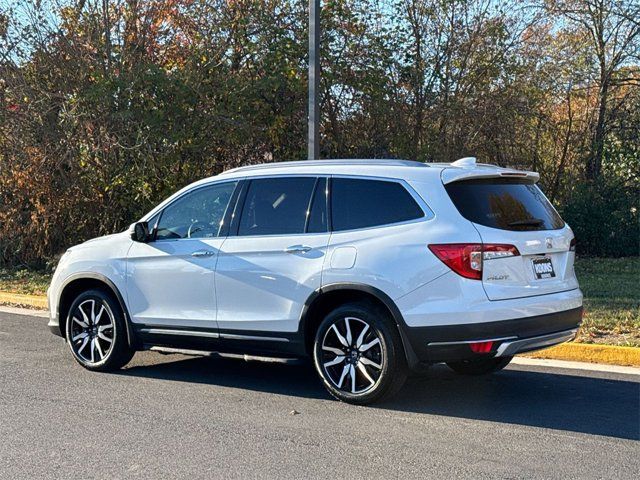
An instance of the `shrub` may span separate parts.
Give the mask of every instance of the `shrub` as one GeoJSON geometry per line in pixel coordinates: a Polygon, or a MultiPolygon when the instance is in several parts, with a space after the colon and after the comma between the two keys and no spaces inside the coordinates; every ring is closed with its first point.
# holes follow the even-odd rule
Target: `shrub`
{"type": "Polygon", "coordinates": [[[640,235],[638,213],[638,183],[629,185],[623,182],[603,180],[595,184],[585,183],[575,186],[570,198],[560,210],[563,217],[573,230],[577,239],[577,252],[582,255],[619,257],[638,255],[640,235]]]}

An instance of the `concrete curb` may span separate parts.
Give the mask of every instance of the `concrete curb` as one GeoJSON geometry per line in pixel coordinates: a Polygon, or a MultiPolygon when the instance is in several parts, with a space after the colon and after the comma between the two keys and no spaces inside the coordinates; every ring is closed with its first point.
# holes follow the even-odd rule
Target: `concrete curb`
{"type": "MultiPolygon", "coordinates": [[[[627,366],[640,367],[640,348],[592,344],[584,344],[572,342],[521,356],[532,358],[561,360],[627,366]]],[[[48,309],[46,296],[0,292],[0,304],[8,304],[42,310],[48,309]]]]}

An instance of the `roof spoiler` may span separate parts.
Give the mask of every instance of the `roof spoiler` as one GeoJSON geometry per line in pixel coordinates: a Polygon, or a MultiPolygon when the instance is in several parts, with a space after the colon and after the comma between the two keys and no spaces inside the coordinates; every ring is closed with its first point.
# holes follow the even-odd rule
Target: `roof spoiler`
{"type": "Polygon", "coordinates": [[[442,170],[441,177],[444,185],[454,182],[474,178],[520,178],[535,182],[539,181],[539,174],[536,172],[499,167],[494,165],[478,163],[475,157],[465,157],[451,163],[451,166],[442,170]]]}

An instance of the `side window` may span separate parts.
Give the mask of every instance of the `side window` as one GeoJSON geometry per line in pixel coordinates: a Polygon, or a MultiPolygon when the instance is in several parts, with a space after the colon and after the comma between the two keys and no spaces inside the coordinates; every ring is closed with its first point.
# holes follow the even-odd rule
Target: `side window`
{"type": "Polygon", "coordinates": [[[334,231],[346,230],[384,225],[406,221],[423,217],[424,213],[420,207],[406,189],[399,182],[360,179],[334,178],[331,186],[332,226],[334,231]]]}
{"type": "Polygon", "coordinates": [[[200,188],[185,195],[168,206],[163,210],[157,227],[156,240],[195,238],[210,238],[218,236],[221,228],[221,224],[228,204],[235,188],[237,182],[227,182],[219,184],[200,188]]]}
{"type": "Polygon", "coordinates": [[[304,233],[309,205],[316,180],[312,177],[284,177],[280,178],[268,178],[252,180],[248,189],[239,225],[238,235],[252,235],[291,234],[304,233]]]}
{"type": "Polygon", "coordinates": [[[308,213],[307,230],[308,233],[320,233],[328,231],[327,224],[328,224],[327,213],[327,197],[328,193],[327,186],[327,178],[319,178],[314,192],[312,202],[308,213]]]}

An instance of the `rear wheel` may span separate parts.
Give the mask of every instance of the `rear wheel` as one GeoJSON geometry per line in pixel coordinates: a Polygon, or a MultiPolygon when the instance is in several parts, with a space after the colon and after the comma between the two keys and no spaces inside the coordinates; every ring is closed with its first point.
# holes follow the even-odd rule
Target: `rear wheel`
{"type": "Polygon", "coordinates": [[[80,294],[72,303],[66,323],[66,336],[69,347],[76,361],[86,369],[98,371],[109,371],[121,368],[131,360],[134,352],[128,345],[125,320],[119,305],[112,296],[100,290],[90,290],[80,294]]]}
{"type": "Polygon", "coordinates": [[[496,357],[461,361],[459,362],[450,362],[446,364],[457,373],[467,375],[482,375],[492,373],[503,369],[509,364],[513,357],[511,356],[507,356],[503,357],[496,357]]]}
{"type": "Polygon", "coordinates": [[[314,360],[315,366],[328,391],[337,399],[354,404],[369,404],[390,396],[399,390],[406,380],[407,372],[406,359],[397,327],[389,315],[372,305],[365,303],[354,303],[341,306],[330,313],[321,323],[316,334],[314,346],[314,360]]]}

